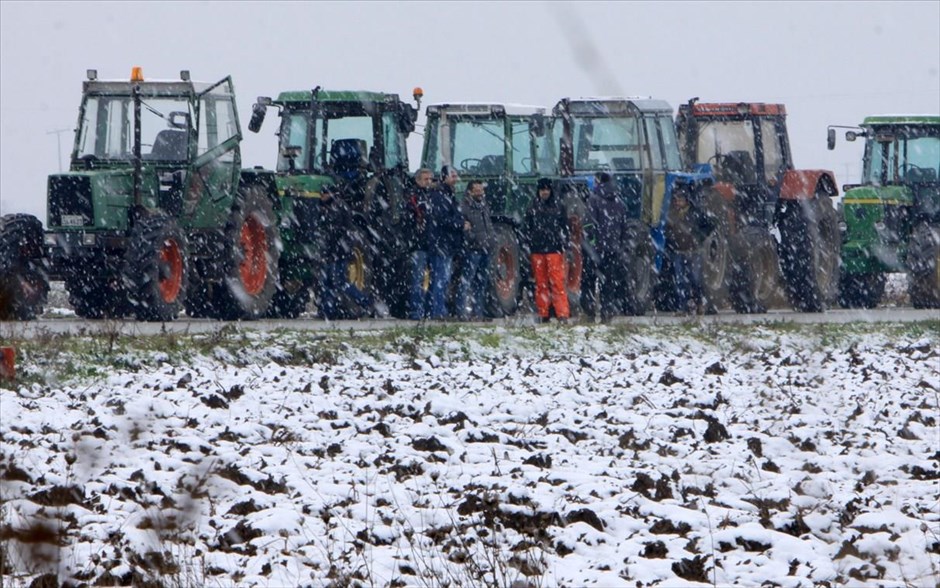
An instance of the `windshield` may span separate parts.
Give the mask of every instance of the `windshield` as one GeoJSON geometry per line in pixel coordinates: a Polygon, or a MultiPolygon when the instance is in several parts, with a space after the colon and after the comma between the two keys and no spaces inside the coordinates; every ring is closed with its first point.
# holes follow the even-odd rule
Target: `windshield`
{"type": "MultiPolygon", "coordinates": [[[[134,123],[134,107],[132,96],[102,96],[94,95],[85,97],[75,153],[77,157],[93,156],[99,159],[129,160],[133,157],[134,123]]],[[[189,133],[192,118],[189,101],[185,98],[162,98],[141,99],[141,151],[143,159],[168,161],[183,160],[187,158],[189,133]]]]}
{"type": "MultiPolygon", "coordinates": [[[[464,173],[470,175],[499,175],[504,171],[506,142],[505,124],[503,119],[476,117],[460,117],[445,117],[443,125],[441,117],[434,117],[429,121],[427,130],[428,136],[423,166],[439,171],[444,164],[451,164],[464,173]]],[[[527,135],[523,145],[529,144],[527,135]]],[[[529,155],[527,149],[522,155],[529,155]]]]}
{"type": "Polygon", "coordinates": [[[887,129],[875,129],[867,141],[865,158],[866,168],[864,173],[866,182],[878,185],[898,182],[913,183],[936,182],[940,176],[940,127],[914,127],[910,126],[887,129]]]}
{"type": "Polygon", "coordinates": [[[329,169],[341,168],[345,171],[365,167],[368,162],[389,167],[403,162],[403,148],[395,126],[395,119],[393,113],[386,113],[381,119],[384,130],[385,154],[375,154],[374,117],[366,114],[349,115],[345,113],[328,113],[323,117],[312,119],[310,113],[305,111],[297,111],[284,114],[280,134],[280,149],[277,165],[278,172],[291,170],[289,155],[297,154],[294,160],[294,170],[324,173],[329,169]]]}
{"type": "Polygon", "coordinates": [[[642,153],[641,148],[641,141],[638,131],[637,119],[630,117],[607,117],[603,118],[583,117],[573,117],[573,134],[574,166],[576,172],[591,172],[599,170],[610,170],[615,171],[640,169],[642,153]]]}

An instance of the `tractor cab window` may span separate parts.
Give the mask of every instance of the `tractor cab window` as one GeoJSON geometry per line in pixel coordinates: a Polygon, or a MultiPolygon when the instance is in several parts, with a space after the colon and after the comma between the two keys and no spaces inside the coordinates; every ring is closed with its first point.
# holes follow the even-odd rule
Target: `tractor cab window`
{"type": "Polygon", "coordinates": [[[662,141],[657,126],[657,122],[654,117],[644,118],[644,124],[646,132],[651,164],[651,169],[656,170],[663,170],[663,164],[662,141]]]}
{"type": "Polygon", "coordinates": [[[403,138],[399,130],[398,122],[399,118],[398,114],[389,112],[382,115],[383,141],[385,149],[384,165],[385,169],[390,169],[396,166],[404,165],[403,154],[407,148],[403,143],[403,138]]]}
{"type": "Polygon", "coordinates": [[[778,133],[776,124],[772,119],[760,119],[761,137],[761,142],[763,157],[765,178],[775,178],[785,171],[786,167],[785,156],[783,148],[783,137],[778,133]]]}
{"type": "Polygon", "coordinates": [[[682,169],[681,157],[679,148],[679,144],[676,133],[675,123],[671,117],[659,117],[659,124],[662,136],[664,155],[665,153],[665,169],[670,170],[678,170],[682,169]]]}
{"type": "Polygon", "coordinates": [[[234,104],[234,97],[228,84],[221,84],[201,96],[201,113],[198,132],[197,155],[201,155],[217,149],[224,145],[219,152],[220,159],[224,161],[233,161],[235,142],[231,140],[239,136],[234,104]]]}
{"type": "Polygon", "coordinates": [[[553,176],[558,175],[559,161],[559,152],[563,127],[560,123],[548,126],[543,135],[534,137],[537,171],[539,175],[546,176],[553,176]]]}
{"type": "Polygon", "coordinates": [[[307,114],[294,112],[284,115],[280,132],[280,146],[277,163],[277,171],[282,172],[292,169],[291,164],[293,158],[293,169],[302,171],[306,171],[309,167],[309,144],[308,137],[309,119],[307,114]]]}
{"type": "Polygon", "coordinates": [[[932,136],[925,134],[902,139],[899,144],[899,167],[902,180],[908,183],[936,183],[940,177],[940,129],[935,128],[932,136]]]}
{"type": "MultiPolygon", "coordinates": [[[[77,140],[76,153],[79,158],[90,156],[101,159],[130,161],[133,157],[134,125],[134,103],[130,95],[122,96],[88,96],[85,101],[77,140]]],[[[141,102],[141,157],[146,160],[171,161],[185,160],[188,156],[188,140],[192,117],[188,100],[184,98],[143,98],[141,102]]]]}
{"type": "Polygon", "coordinates": [[[698,129],[697,150],[697,161],[711,164],[717,180],[739,184],[755,183],[757,179],[756,175],[755,138],[753,127],[750,121],[731,121],[717,120],[702,123],[698,129]]]}
{"type": "Polygon", "coordinates": [[[574,162],[575,171],[579,173],[602,170],[619,171],[639,170],[642,162],[641,142],[637,120],[631,117],[603,118],[583,117],[573,117],[573,136],[574,162]]]}
{"type": "Polygon", "coordinates": [[[452,164],[464,175],[501,175],[505,168],[505,129],[503,120],[474,117],[447,117],[442,125],[441,118],[435,118],[429,122],[427,130],[428,136],[428,160],[424,163],[434,169],[439,169],[445,164],[452,164]]]}
{"type": "Polygon", "coordinates": [[[532,136],[528,120],[513,120],[511,125],[512,131],[512,151],[513,173],[520,175],[532,175],[535,171],[532,155],[532,136]]]}
{"type": "Polygon", "coordinates": [[[327,166],[335,171],[337,167],[349,172],[366,167],[374,145],[373,120],[371,116],[365,115],[354,116],[326,117],[316,128],[315,142],[319,152],[319,161],[327,161],[327,166]]]}

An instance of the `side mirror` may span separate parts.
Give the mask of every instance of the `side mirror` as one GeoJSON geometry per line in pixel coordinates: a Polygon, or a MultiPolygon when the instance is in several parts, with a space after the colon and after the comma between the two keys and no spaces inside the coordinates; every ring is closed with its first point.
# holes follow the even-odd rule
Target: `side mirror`
{"type": "Polygon", "coordinates": [[[255,133],[259,132],[264,120],[266,113],[266,107],[271,104],[271,99],[266,97],[259,97],[258,102],[255,103],[252,108],[252,115],[248,126],[250,131],[255,133]]]}
{"type": "Polygon", "coordinates": [[[834,128],[829,128],[827,134],[827,146],[828,150],[834,150],[836,143],[836,132],[834,128]]]}

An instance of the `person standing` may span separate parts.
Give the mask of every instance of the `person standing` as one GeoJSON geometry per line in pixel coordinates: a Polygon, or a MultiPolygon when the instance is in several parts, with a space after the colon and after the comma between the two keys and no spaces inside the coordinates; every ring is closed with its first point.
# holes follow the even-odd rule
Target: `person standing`
{"type": "Polygon", "coordinates": [[[448,315],[446,301],[447,289],[451,279],[454,257],[462,243],[464,222],[455,198],[454,188],[459,178],[457,172],[449,164],[442,167],[439,185],[431,190],[428,198],[425,217],[426,228],[425,232],[431,276],[430,291],[430,319],[435,320],[442,320],[448,315]]]}
{"type": "Polygon", "coordinates": [[[421,168],[415,173],[413,186],[405,201],[406,213],[406,229],[404,237],[407,241],[407,246],[409,254],[410,276],[408,310],[408,318],[412,320],[421,320],[426,318],[427,308],[427,297],[424,285],[425,274],[429,269],[429,255],[426,231],[426,218],[428,201],[434,173],[428,168],[421,168]]]}
{"type": "Polygon", "coordinates": [[[319,262],[318,275],[320,288],[319,311],[321,318],[331,320],[347,318],[348,313],[343,300],[349,300],[359,306],[360,310],[370,308],[372,304],[370,297],[348,281],[348,270],[354,247],[352,237],[355,232],[352,214],[348,206],[335,192],[335,188],[328,185],[322,187],[318,210],[316,232],[319,242],[319,262]]]}
{"type": "Polygon", "coordinates": [[[541,322],[548,322],[552,308],[559,321],[567,321],[570,315],[570,311],[565,284],[565,265],[564,252],[568,239],[568,223],[565,209],[555,196],[550,178],[539,178],[537,185],[537,195],[526,212],[523,228],[523,237],[529,248],[532,273],[535,281],[535,305],[541,322]]]}
{"type": "Polygon", "coordinates": [[[456,300],[456,314],[462,320],[483,318],[489,283],[489,271],[490,257],[496,241],[495,233],[490,215],[490,210],[485,198],[484,184],[478,180],[470,180],[467,186],[466,195],[460,206],[464,221],[464,242],[461,277],[456,300]]]}
{"type": "Polygon", "coordinates": [[[599,308],[602,320],[607,320],[614,315],[622,313],[627,291],[626,261],[624,250],[628,235],[627,212],[625,205],[619,197],[619,192],[610,174],[606,172],[599,172],[595,177],[595,188],[587,203],[588,222],[586,229],[588,240],[592,243],[595,254],[595,279],[599,280],[599,308]]]}

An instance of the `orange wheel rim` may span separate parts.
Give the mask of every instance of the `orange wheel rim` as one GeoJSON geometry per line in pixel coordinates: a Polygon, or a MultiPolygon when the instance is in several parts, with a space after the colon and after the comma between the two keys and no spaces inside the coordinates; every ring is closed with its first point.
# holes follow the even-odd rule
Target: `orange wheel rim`
{"type": "Polygon", "coordinates": [[[180,292],[182,286],[183,266],[183,260],[179,245],[177,241],[171,239],[165,241],[160,251],[160,274],[158,286],[160,295],[163,301],[169,303],[174,302],[177,298],[180,292]]]}
{"type": "Polygon", "coordinates": [[[498,252],[497,257],[497,273],[496,288],[500,298],[506,298],[513,295],[513,286],[516,280],[517,270],[511,251],[508,247],[501,247],[498,252]]]}
{"type": "Polygon", "coordinates": [[[242,284],[247,294],[254,296],[261,292],[265,284],[267,275],[267,236],[263,225],[256,217],[250,216],[242,226],[240,234],[240,243],[243,254],[243,258],[239,266],[239,272],[242,284]]]}
{"type": "Polygon", "coordinates": [[[352,259],[347,268],[347,278],[348,282],[361,291],[365,290],[366,280],[365,257],[364,253],[360,248],[354,249],[352,259]]]}

